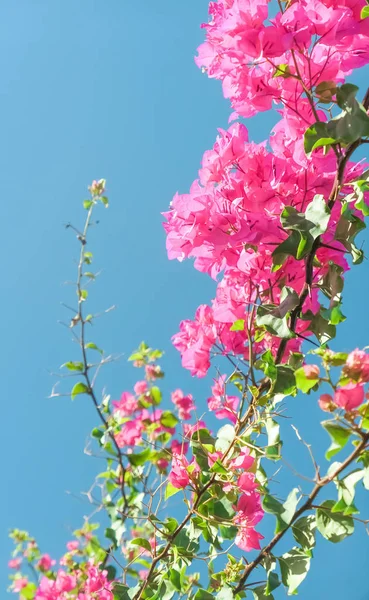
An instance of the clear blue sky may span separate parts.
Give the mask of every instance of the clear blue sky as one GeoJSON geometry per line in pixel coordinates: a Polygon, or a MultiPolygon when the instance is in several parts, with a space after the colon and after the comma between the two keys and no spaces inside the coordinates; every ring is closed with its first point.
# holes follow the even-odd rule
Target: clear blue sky
{"type": "MultiPolygon", "coordinates": [[[[195,271],[190,263],[182,264],[167,261],[161,215],[176,190],[186,191],[196,174],[203,151],[213,145],[217,127],[227,127],[229,104],[222,98],[220,83],[208,80],[194,65],[193,56],[203,34],[198,25],[207,18],[207,0],[190,0],[186,3],[170,0],[131,2],[124,0],[21,0],[0,3],[1,224],[2,286],[1,305],[2,465],[4,488],[0,500],[0,541],[1,590],[7,586],[6,564],[11,545],[5,540],[9,527],[27,528],[39,541],[43,550],[57,558],[89,507],[72,495],[88,488],[100,464],[83,454],[84,443],[96,421],[87,400],[46,399],[56,378],[49,374],[64,362],[77,357],[68,331],[56,323],[69,317],[59,302],[73,302],[72,290],[61,283],[74,277],[77,246],[72,233],[62,227],[68,220],[80,225],[83,216],[80,203],[92,178],[107,178],[111,209],[100,212],[100,225],[92,235],[92,249],[103,274],[91,293],[93,311],[116,304],[118,308],[95,329],[95,341],[109,352],[128,354],[142,339],[165,350],[166,390],[180,387],[194,394],[200,406],[208,396],[208,382],[194,380],[181,367],[178,355],[169,342],[181,319],[191,317],[198,304],[209,301],[214,293],[214,282],[195,271]]],[[[319,541],[311,574],[299,593],[302,599],[333,597],[337,600],[369,598],[369,585],[364,574],[369,562],[368,537],[360,528],[356,536],[337,546],[319,541]]],[[[345,312],[351,319],[342,326],[339,339],[343,350],[368,344],[369,314],[356,308],[369,294],[368,262],[350,273],[345,298],[345,312]]],[[[298,419],[306,440],[316,441],[321,452],[327,439],[315,431],[320,415],[314,398],[291,401],[290,414],[298,419]]],[[[114,397],[134,384],[134,370],[123,361],[106,370],[102,380],[114,397]]],[[[273,121],[267,114],[249,122],[250,136],[257,141],[266,137],[273,121]]],[[[294,454],[308,471],[306,456],[294,445],[294,454]]]]}

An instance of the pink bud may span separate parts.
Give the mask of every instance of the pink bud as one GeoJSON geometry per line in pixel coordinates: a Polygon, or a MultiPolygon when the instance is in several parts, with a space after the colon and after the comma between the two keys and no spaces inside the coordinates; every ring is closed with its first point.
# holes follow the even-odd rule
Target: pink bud
{"type": "Polygon", "coordinates": [[[306,378],[310,380],[314,380],[319,378],[320,370],[318,366],[316,365],[304,365],[303,368],[306,378]]]}
{"type": "Polygon", "coordinates": [[[322,410],[326,412],[331,412],[333,407],[334,410],[334,404],[332,396],[328,394],[324,394],[322,395],[321,395],[318,401],[318,404],[321,409],[322,410]]]}

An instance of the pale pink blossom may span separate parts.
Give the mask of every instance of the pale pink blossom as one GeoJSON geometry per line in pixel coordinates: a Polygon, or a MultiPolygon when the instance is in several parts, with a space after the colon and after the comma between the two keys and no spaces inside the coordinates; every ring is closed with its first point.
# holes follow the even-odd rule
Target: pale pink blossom
{"type": "Polygon", "coordinates": [[[14,569],[19,569],[21,565],[22,561],[22,559],[20,558],[16,558],[9,560],[8,565],[9,568],[14,569]]]}
{"type": "Polygon", "coordinates": [[[134,390],[135,394],[139,396],[146,393],[148,390],[148,386],[146,381],[144,380],[140,381],[138,381],[134,386],[134,390]]]}
{"type": "Polygon", "coordinates": [[[318,400],[318,404],[321,409],[322,410],[326,412],[331,412],[333,408],[334,411],[335,405],[332,396],[328,394],[322,394],[318,400]]]}

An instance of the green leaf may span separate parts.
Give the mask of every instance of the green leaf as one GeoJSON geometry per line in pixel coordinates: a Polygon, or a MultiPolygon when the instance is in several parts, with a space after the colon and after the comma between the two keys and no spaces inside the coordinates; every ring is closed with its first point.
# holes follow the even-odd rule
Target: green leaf
{"type": "Polygon", "coordinates": [[[64,367],[71,371],[78,371],[80,372],[84,370],[84,365],[82,362],[74,361],[70,361],[66,363],[61,366],[64,367]]]}
{"type": "Polygon", "coordinates": [[[336,333],[336,328],[334,325],[330,324],[328,320],[323,317],[322,308],[318,313],[314,314],[310,311],[304,312],[304,318],[310,321],[309,329],[314,333],[319,341],[322,345],[326,343],[335,337],[336,333]]]}
{"type": "Polygon", "coordinates": [[[298,389],[304,393],[308,393],[318,382],[319,381],[319,377],[317,377],[313,379],[309,378],[306,376],[304,368],[302,368],[304,367],[300,368],[295,371],[296,385],[298,389]]]}
{"type": "Polygon", "coordinates": [[[100,197],[100,199],[101,201],[105,207],[106,208],[109,206],[109,202],[107,197],[105,196],[104,196],[100,197]]]}
{"type": "Polygon", "coordinates": [[[84,262],[87,264],[91,264],[93,257],[93,256],[92,252],[88,251],[85,251],[83,257],[84,255],[84,262]]]}
{"type": "Polygon", "coordinates": [[[320,147],[329,146],[337,142],[336,141],[335,138],[331,136],[327,128],[327,124],[322,122],[317,122],[311,126],[305,131],[304,138],[304,147],[306,154],[310,154],[314,150],[320,147]]]}
{"type": "Polygon", "coordinates": [[[234,598],[232,590],[233,589],[226,585],[220,589],[216,595],[216,600],[234,600],[234,598]]]}
{"type": "Polygon", "coordinates": [[[212,466],[210,470],[211,472],[223,474],[228,474],[228,470],[223,466],[219,460],[216,460],[212,466]]]}
{"type": "Polygon", "coordinates": [[[89,200],[85,200],[83,203],[83,207],[87,210],[89,210],[94,203],[93,201],[89,200]]]}
{"type": "Polygon", "coordinates": [[[258,586],[252,589],[253,596],[255,600],[274,600],[274,596],[272,594],[268,594],[268,596],[265,592],[265,587],[263,584],[262,586],[258,586]]]}
{"type": "Polygon", "coordinates": [[[353,504],[355,496],[355,487],[358,482],[363,478],[364,474],[363,470],[359,469],[352,472],[337,482],[339,494],[339,500],[343,500],[346,506],[347,507],[353,504]]]}
{"type": "Polygon", "coordinates": [[[145,464],[150,458],[152,452],[150,447],[149,447],[142,452],[137,454],[128,454],[127,457],[131,465],[136,466],[141,466],[145,464]]]}
{"type": "Polygon", "coordinates": [[[363,259],[363,252],[356,247],[355,242],[356,237],[367,225],[349,209],[346,209],[342,215],[336,227],[335,235],[335,239],[343,244],[343,245],[352,256],[354,264],[360,264],[363,259]]]}
{"type": "Polygon", "coordinates": [[[280,440],[280,427],[277,421],[273,420],[270,416],[265,421],[265,425],[268,438],[267,448],[265,449],[266,457],[272,460],[279,460],[280,458],[281,443],[280,440]]]}
{"type": "Polygon", "coordinates": [[[109,527],[105,529],[105,537],[113,542],[115,548],[117,548],[118,542],[116,536],[116,531],[112,528],[109,527]]]}
{"type": "Polygon", "coordinates": [[[362,8],[360,16],[361,19],[365,19],[365,18],[369,17],[369,6],[366,6],[362,8]]]}
{"type": "Polygon", "coordinates": [[[214,598],[213,594],[210,593],[204,589],[200,588],[199,588],[196,593],[193,600],[214,600],[214,598]]]}
{"type": "Polygon", "coordinates": [[[36,591],[37,588],[35,584],[31,582],[29,582],[25,587],[21,589],[20,594],[20,598],[24,599],[25,600],[31,600],[34,598],[36,591]]]}
{"type": "Polygon", "coordinates": [[[217,438],[215,444],[216,450],[224,452],[227,450],[234,439],[235,435],[235,429],[232,425],[228,424],[220,428],[217,434],[217,438]]]}
{"type": "Polygon", "coordinates": [[[245,320],[243,319],[238,319],[238,320],[234,322],[230,328],[230,331],[243,331],[245,327],[245,320]]]}
{"type": "Polygon", "coordinates": [[[264,326],[267,331],[272,334],[280,338],[289,339],[294,337],[294,333],[289,329],[286,317],[282,318],[278,316],[276,316],[275,312],[279,307],[272,305],[260,305],[257,310],[256,324],[259,326],[264,326]]]}
{"type": "Polygon", "coordinates": [[[294,369],[289,366],[285,365],[277,365],[277,375],[276,380],[273,387],[273,395],[281,394],[285,396],[293,394],[296,392],[296,382],[294,369]]]}
{"type": "Polygon", "coordinates": [[[273,252],[273,271],[278,270],[282,265],[289,254],[298,260],[306,256],[311,250],[314,240],[326,231],[330,216],[330,212],[323,196],[318,194],[314,198],[307,207],[305,213],[299,213],[293,206],[286,206],[282,212],[280,220],[283,228],[288,231],[292,231],[289,238],[280,244],[273,252]]]}
{"type": "Polygon", "coordinates": [[[286,78],[290,77],[291,73],[290,68],[288,64],[279,64],[281,65],[276,65],[276,70],[274,74],[273,73],[273,78],[280,77],[286,78]]]}
{"type": "Polygon", "coordinates": [[[80,382],[77,382],[72,389],[71,394],[71,399],[74,400],[77,395],[82,394],[87,394],[89,393],[89,389],[84,383],[80,382]]]}
{"type": "Polygon", "coordinates": [[[164,496],[165,500],[169,499],[172,496],[176,494],[180,491],[180,488],[177,488],[173,486],[170,482],[168,482],[166,487],[164,496]]]}
{"type": "Polygon", "coordinates": [[[113,592],[114,600],[130,600],[130,596],[129,596],[128,592],[130,589],[129,587],[123,584],[119,583],[115,583],[113,586],[113,592]]]}
{"type": "Polygon", "coordinates": [[[91,436],[100,441],[104,434],[105,433],[98,428],[94,428],[91,433],[91,436]]]}
{"type": "Polygon", "coordinates": [[[359,89],[357,85],[346,83],[341,86],[337,88],[336,95],[337,102],[338,106],[344,110],[351,109],[356,96],[359,89]]]}
{"type": "Polygon", "coordinates": [[[176,591],[180,592],[183,590],[184,578],[186,567],[185,567],[180,570],[179,569],[174,567],[174,568],[170,569],[169,576],[170,581],[176,590],[176,591]]]}
{"type": "Polygon", "coordinates": [[[88,291],[85,289],[80,289],[78,292],[80,300],[81,301],[85,301],[87,299],[88,295],[88,291]]]}
{"type": "Polygon", "coordinates": [[[274,514],[277,520],[275,532],[276,534],[286,529],[290,523],[295,512],[298,501],[297,495],[299,490],[295,487],[290,493],[283,505],[271,495],[267,494],[264,496],[262,504],[264,509],[267,513],[274,514]]]}
{"type": "Polygon", "coordinates": [[[150,555],[152,553],[152,549],[150,544],[148,540],[147,539],[138,537],[131,540],[130,539],[130,544],[132,545],[136,545],[140,547],[145,549],[150,552],[150,555]]]}
{"type": "Polygon", "coordinates": [[[287,238],[279,245],[275,249],[272,254],[273,262],[273,266],[272,271],[274,272],[279,270],[283,265],[289,256],[296,258],[298,254],[298,251],[301,239],[300,234],[296,231],[292,231],[288,238],[287,238]]]}
{"type": "Polygon", "coordinates": [[[306,577],[310,567],[310,557],[306,555],[304,551],[296,547],[284,554],[278,559],[281,571],[282,581],[284,585],[288,588],[288,595],[292,595],[295,594],[298,587],[306,577]]]}
{"type": "Polygon", "coordinates": [[[335,502],[331,500],[326,500],[317,511],[317,528],[324,538],[333,543],[338,543],[354,532],[354,522],[352,517],[337,513],[332,513],[332,509],[335,504],[335,502]]]}
{"type": "Polygon", "coordinates": [[[277,369],[274,358],[271,351],[267,349],[255,363],[255,367],[263,371],[265,375],[271,379],[271,381],[275,381],[277,377],[277,369]]]}
{"type": "Polygon", "coordinates": [[[160,423],[165,427],[171,428],[175,427],[178,422],[178,421],[177,417],[171,412],[169,411],[165,411],[161,414],[160,419],[160,423]]]}
{"type": "Polygon", "coordinates": [[[323,293],[333,302],[340,302],[340,293],[342,292],[344,285],[342,274],[343,274],[343,268],[338,265],[332,263],[328,265],[326,273],[323,277],[319,282],[319,286],[323,293]]]}
{"type": "Polygon", "coordinates": [[[107,572],[107,577],[108,581],[112,581],[116,580],[117,576],[117,569],[113,565],[109,565],[105,567],[105,569],[107,572]]]}
{"type": "Polygon", "coordinates": [[[86,344],[85,345],[85,349],[92,349],[97,351],[101,354],[103,354],[103,350],[98,347],[95,343],[90,342],[86,344]]]}
{"type": "Polygon", "coordinates": [[[315,515],[307,515],[309,516],[302,517],[295,522],[292,527],[292,532],[295,539],[301,546],[305,551],[310,551],[315,545],[316,518],[315,515]]]}
{"type": "Polygon", "coordinates": [[[328,433],[332,441],[331,445],[327,451],[325,455],[326,459],[329,460],[336,454],[345,447],[351,435],[351,431],[343,427],[339,424],[334,421],[323,421],[322,425],[328,433]]]}
{"type": "Polygon", "coordinates": [[[150,394],[154,404],[158,406],[161,402],[162,398],[161,390],[157,386],[153,386],[150,390],[150,394]]]}
{"type": "Polygon", "coordinates": [[[357,101],[355,97],[358,90],[357,86],[350,84],[345,84],[337,89],[337,103],[344,111],[327,123],[327,131],[337,142],[348,145],[361,138],[369,135],[369,118],[364,107],[357,101]]]}

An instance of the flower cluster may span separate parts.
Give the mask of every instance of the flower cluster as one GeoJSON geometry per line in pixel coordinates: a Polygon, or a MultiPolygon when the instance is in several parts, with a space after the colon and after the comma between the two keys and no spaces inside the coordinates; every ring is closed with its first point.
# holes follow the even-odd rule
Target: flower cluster
{"type": "MultiPolygon", "coordinates": [[[[291,3],[267,25],[268,8],[266,0],[220,0],[210,3],[211,22],[206,25],[207,41],[200,47],[197,61],[212,76],[223,80],[224,91],[240,115],[249,116],[271,107],[273,101],[282,104],[281,119],[274,128],[268,141],[257,144],[249,140],[247,128],[237,121],[226,130],[221,130],[213,148],[204,153],[198,179],[192,185],[188,194],[175,195],[166,214],[167,252],[170,259],[194,258],[195,268],[216,278],[222,273],[212,305],[199,307],[193,320],[182,321],[179,332],[173,338],[174,346],[181,352],[183,366],[200,378],[208,372],[212,352],[232,353],[248,359],[248,346],[253,339],[255,355],[269,348],[276,354],[280,341],[268,331],[261,340],[256,336],[253,317],[255,304],[280,305],[283,287],[288,286],[300,297],[306,285],[306,277],[294,236],[288,237],[285,227],[296,230],[296,223],[281,227],[281,219],[293,215],[307,215],[314,212],[314,200],[320,197],[325,204],[327,221],[320,231],[320,243],[316,250],[309,292],[305,298],[294,331],[297,336],[289,341],[284,356],[300,348],[302,339],[312,334],[311,321],[320,309],[318,291],[334,264],[340,275],[349,268],[345,257],[348,247],[338,232],[341,216],[341,205],[328,205],[336,181],[337,157],[333,150],[315,152],[307,156],[304,147],[304,132],[317,121],[328,122],[324,102],[334,100],[338,85],[353,68],[369,61],[369,19],[360,19],[361,10],[366,4],[365,0],[339,3],[300,0],[291,3]],[[245,328],[233,328],[238,320],[245,320],[245,328]]],[[[350,192],[350,183],[364,172],[364,166],[347,162],[340,192],[340,200],[350,192]]],[[[366,203],[369,197],[365,190],[363,197],[366,203]]],[[[353,214],[360,218],[352,203],[353,214]]]]}
{"type": "Polygon", "coordinates": [[[209,76],[222,81],[224,96],[230,99],[233,108],[240,116],[249,117],[261,111],[269,110],[274,102],[294,110],[300,101],[302,92],[301,83],[308,91],[327,80],[340,82],[356,68],[369,63],[369,22],[361,17],[361,11],[366,5],[366,0],[301,0],[284,3],[285,9],[268,19],[268,0],[218,0],[209,3],[210,22],[202,26],[206,32],[206,42],[199,47],[196,62],[209,76]]]}
{"type": "MultiPolygon", "coordinates": [[[[37,600],[113,600],[113,581],[108,578],[108,571],[102,568],[92,558],[88,558],[88,549],[82,547],[79,541],[73,540],[67,544],[67,553],[60,559],[58,567],[54,570],[56,563],[48,554],[41,554],[34,540],[30,538],[27,533],[16,530],[11,536],[18,542],[18,550],[22,554],[10,560],[8,566],[16,571],[12,578],[11,592],[19,593],[21,598],[33,598],[37,600]],[[28,565],[31,566],[33,573],[39,576],[37,585],[20,571],[28,565]]],[[[86,531],[83,537],[88,541],[92,536],[86,531]]]]}

